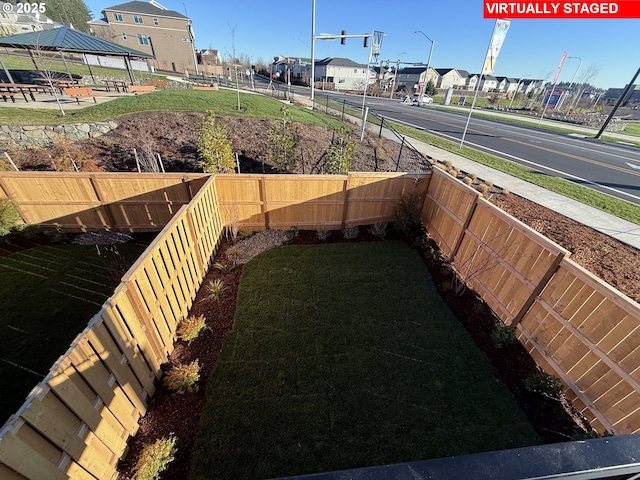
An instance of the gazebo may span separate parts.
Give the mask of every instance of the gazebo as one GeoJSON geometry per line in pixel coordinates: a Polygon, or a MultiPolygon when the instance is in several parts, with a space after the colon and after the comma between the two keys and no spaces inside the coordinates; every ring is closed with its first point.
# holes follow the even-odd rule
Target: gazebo
{"type": "MultiPolygon", "coordinates": [[[[38,68],[32,51],[59,52],[66,66],[66,61],[64,57],[65,52],[71,53],[103,55],[123,57],[131,82],[135,81],[131,64],[131,58],[155,58],[153,55],[125,47],[71,28],[63,26],[58,28],[12,35],[0,37],[0,46],[27,49],[36,69],[38,68]]],[[[4,64],[0,59],[3,68],[9,79],[13,83],[12,79],[4,64]]],[[[90,66],[87,64],[90,73],[93,77],[90,66]]]]}

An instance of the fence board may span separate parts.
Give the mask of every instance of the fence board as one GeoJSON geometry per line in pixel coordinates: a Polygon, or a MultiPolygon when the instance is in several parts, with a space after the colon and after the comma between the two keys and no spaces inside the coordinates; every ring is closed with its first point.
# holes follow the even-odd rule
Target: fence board
{"type": "Polygon", "coordinates": [[[638,412],[640,391],[639,361],[640,357],[640,306],[571,261],[563,260],[557,273],[550,281],[536,300],[535,304],[523,318],[521,324],[524,330],[535,339],[539,350],[556,359],[559,367],[578,388],[583,396],[582,403],[592,410],[588,416],[598,418],[604,426],[620,433],[632,433],[640,431],[640,412],[638,412]],[[541,325],[550,325],[550,332],[563,332],[553,336],[541,330],[541,325]]]}

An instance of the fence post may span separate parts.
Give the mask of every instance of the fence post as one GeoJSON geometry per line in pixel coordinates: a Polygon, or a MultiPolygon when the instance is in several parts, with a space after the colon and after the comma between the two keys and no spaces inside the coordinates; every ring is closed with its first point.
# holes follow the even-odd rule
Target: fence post
{"type": "Polygon", "coordinates": [[[345,121],[344,120],[345,111],[346,99],[343,99],[343,100],[342,110],[341,121],[345,121]]]}
{"type": "Polygon", "coordinates": [[[401,156],[405,141],[405,137],[403,135],[397,161],[396,166],[395,172],[398,172],[399,166],[399,164],[401,156]]]}
{"type": "Polygon", "coordinates": [[[382,132],[384,124],[384,117],[381,116],[380,118],[381,118],[380,128],[378,138],[381,138],[382,134],[382,132]]]}
{"type": "Polygon", "coordinates": [[[329,97],[327,93],[326,97],[326,101],[325,114],[329,114],[328,113],[329,97]]]}

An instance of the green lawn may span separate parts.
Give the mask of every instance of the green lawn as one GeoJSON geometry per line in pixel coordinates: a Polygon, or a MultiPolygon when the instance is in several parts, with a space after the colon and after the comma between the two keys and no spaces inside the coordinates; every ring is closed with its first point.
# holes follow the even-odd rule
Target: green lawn
{"type": "MultiPolygon", "coordinates": [[[[66,117],[59,117],[59,110],[40,110],[23,108],[0,108],[0,125],[33,125],[90,122],[110,120],[128,114],[145,111],[180,111],[203,112],[211,110],[217,115],[227,115],[269,119],[281,119],[283,103],[268,97],[240,92],[240,112],[238,108],[238,97],[236,91],[223,89],[216,91],[201,91],[186,89],[163,89],[152,93],[122,98],[76,110],[68,110],[66,117]]],[[[336,130],[341,124],[338,120],[296,106],[288,106],[291,121],[307,124],[323,125],[336,130]]]]}
{"type": "MultiPolygon", "coordinates": [[[[116,270],[110,267],[118,263],[112,254],[105,255],[105,246],[100,246],[104,258],[99,257],[95,246],[55,245],[25,250],[0,259],[0,283],[2,290],[0,297],[0,393],[0,425],[18,409],[30,391],[46,374],[57,358],[65,352],[73,340],[84,328],[93,315],[99,311],[103,303],[112,293],[119,281],[116,270]]],[[[125,244],[117,247],[127,266],[132,264],[144,249],[144,245],[125,244]]]]}
{"type": "Polygon", "coordinates": [[[206,402],[192,460],[191,480],[210,479],[257,479],[464,454],[532,445],[540,441],[487,359],[438,296],[428,271],[417,253],[401,242],[383,242],[279,247],[257,257],[245,266],[237,301],[236,322],[207,385],[206,402]]]}

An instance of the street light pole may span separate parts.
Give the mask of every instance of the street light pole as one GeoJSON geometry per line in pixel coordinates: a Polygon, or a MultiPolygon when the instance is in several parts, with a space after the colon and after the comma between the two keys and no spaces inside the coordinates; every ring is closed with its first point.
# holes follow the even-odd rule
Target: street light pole
{"type": "Polygon", "coordinates": [[[425,91],[428,80],[428,76],[430,64],[431,59],[435,41],[431,39],[422,31],[418,30],[413,33],[421,33],[431,44],[427,64],[425,72],[425,77],[423,85],[420,89],[419,101],[421,101],[425,91]]]}
{"type": "Polygon", "coordinates": [[[316,0],[312,0],[312,20],[311,43],[311,67],[310,90],[310,98],[312,102],[312,109],[313,107],[314,95],[315,87],[314,89],[315,79],[315,20],[316,0]]]}
{"type": "Polygon", "coordinates": [[[400,63],[400,56],[404,54],[406,54],[406,52],[400,52],[402,53],[398,54],[397,59],[395,71],[392,80],[391,90],[390,97],[388,98],[392,99],[393,97],[396,80],[397,75],[400,63]]]}

